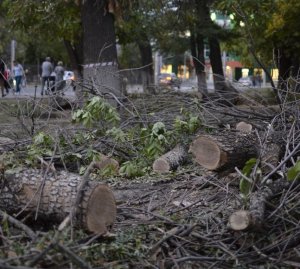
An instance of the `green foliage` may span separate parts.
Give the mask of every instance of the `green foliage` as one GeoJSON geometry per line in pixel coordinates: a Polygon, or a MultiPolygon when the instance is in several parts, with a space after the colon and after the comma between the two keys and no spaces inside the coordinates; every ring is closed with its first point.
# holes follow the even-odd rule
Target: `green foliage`
{"type": "Polygon", "coordinates": [[[174,127],[175,131],[179,134],[185,133],[189,134],[193,134],[198,130],[201,125],[201,122],[198,116],[196,116],[189,112],[186,112],[182,110],[181,112],[182,116],[177,116],[174,123],[174,127]]]}
{"type": "Polygon", "coordinates": [[[287,179],[288,181],[292,181],[298,179],[299,179],[300,169],[300,160],[298,160],[293,167],[289,168],[287,172],[287,179]]]}
{"type": "MultiPolygon", "coordinates": [[[[83,165],[80,168],[79,174],[83,175],[85,172],[87,168],[87,164],[88,165],[93,161],[101,161],[102,155],[102,154],[90,147],[89,147],[84,155],[78,154],[71,154],[81,160],[83,165]]],[[[117,171],[113,165],[109,165],[104,169],[98,172],[99,175],[107,177],[110,176],[115,175],[117,171]]]]}
{"type": "Polygon", "coordinates": [[[106,131],[106,135],[110,137],[116,141],[118,142],[122,142],[122,143],[126,142],[127,134],[119,128],[115,127],[112,127],[112,128],[106,131]]]}
{"type": "Polygon", "coordinates": [[[31,145],[28,146],[28,154],[26,162],[28,164],[35,164],[38,159],[43,157],[44,156],[52,156],[53,152],[54,141],[51,136],[44,133],[45,132],[40,132],[33,137],[33,141],[31,145]]]}
{"type": "Polygon", "coordinates": [[[171,133],[167,131],[165,125],[161,122],[157,122],[151,127],[147,129],[148,128],[142,128],[141,131],[141,141],[144,145],[144,150],[141,152],[144,153],[146,158],[152,161],[153,160],[157,157],[162,154],[164,150],[164,146],[168,144],[168,137],[169,137],[171,133]]]}
{"type": "Polygon", "coordinates": [[[94,140],[96,137],[96,135],[94,131],[88,132],[90,131],[84,131],[86,132],[81,132],[75,133],[75,134],[72,138],[72,143],[76,145],[83,145],[90,141],[94,140]]]}
{"type": "Polygon", "coordinates": [[[250,193],[252,187],[253,181],[249,178],[255,165],[257,160],[254,158],[250,158],[252,159],[248,160],[242,170],[242,172],[245,177],[242,177],[240,180],[240,186],[239,186],[241,194],[245,197],[247,197],[250,193]]]}
{"type": "Polygon", "coordinates": [[[9,225],[8,218],[8,214],[7,216],[6,212],[2,219],[1,223],[1,227],[4,233],[6,233],[8,235],[10,234],[9,225]]]}
{"type": "Polygon", "coordinates": [[[17,1],[4,0],[3,3],[4,7],[8,10],[8,15],[11,19],[11,26],[14,28],[21,29],[32,37],[35,37],[39,35],[46,40],[63,39],[73,41],[76,39],[81,31],[80,20],[80,11],[79,6],[75,4],[75,1],[66,1],[62,0],[50,1],[15,0],[17,1]]]}
{"type": "Polygon", "coordinates": [[[136,156],[129,161],[122,163],[120,170],[120,174],[127,177],[132,178],[144,175],[149,170],[148,168],[152,165],[153,161],[165,151],[167,146],[169,146],[171,142],[172,132],[167,130],[163,122],[158,122],[146,128],[139,128],[134,131],[132,130],[126,133],[127,141],[130,137],[132,138],[131,142],[133,147],[135,151],[136,156]]]}
{"type": "Polygon", "coordinates": [[[300,14],[300,2],[296,0],[287,1],[283,0],[242,0],[224,0],[220,1],[215,1],[215,7],[223,12],[223,14],[232,14],[232,23],[234,27],[233,31],[240,35],[240,38],[230,43],[229,48],[235,48],[239,55],[247,60],[242,62],[249,63],[249,60],[252,60],[252,65],[256,63],[249,56],[249,48],[252,47],[252,48],[260,59],[264,61],[265,64],[273,65],[274,49],[283,48],[294,57],[299,57],[299,41],[298,43],[300,24],[298,18],[300,14]],[[239,25],[243,21],[243,26],[239,25]]]}
{"type": "MultiPolygon", "coordinates": [[[[149,249],[146,243],[148,231],[147,232],[147,228],[142,225],[140,225],[133,227],[128,227],[125,232],[119,231],[114,241],[104,241],[100,243],[93,244],[82,249],[81,255],[87,256],[87,260],[93,262],[94,265],[98,263],[100,267],[103,263],[103,259],[107,261],[125,260],[134,259],[141,260],[145,259],[146,254],[149,249]]],[[[118,267],[118,265],[114,265],[114,268],[124,268],[125,265],[118,267]]]]}
{"type": "Polygon", "coordinates": [[[18,161],[18,159],[13,152],[3,152],[0,156],[0,162],[3,166],[7,168],[9,167],[10,168],[14,168],[12,167],[18,166],[19,159],[18,161]]]}
{"type": "Polygon", "coordinates": [[[141,163],[137,160],[132,160],[134,161],[128,161],[124,162],[120,168],[119,172],[121,176],[124,176],[128,178],[133,178],[138,177],[144,175],[145,172],[144,167],[145,163],[141,163]]]}
{"type": "MultiPolygon", "coordinates": [[[[80,12],[79,8],[74,1],[66,1],[62,0],[48,1],[17,0],[15,1],[5,0],[0,2],[0,9],[4,11],[6,20],[5,27],[5,39],[8,38],[6,47],[9,48],[9,42],[13,39],[17,41],[16,57],[21,60],[23,64],[36,64],[37,59],[43,60],[45,56],[50,56],[54,59],[59,60],[63,60],[65,64],[70,62],[67,56],[67,52],[62,41],[67,40],[73,44],[80,40],[81,33],[80,12]]],[[[0,29],[2,24],[0,20],[0,29]]],[[[1,36],[1,28],[0,30],[0,38],[1,36]]],[[[5,40],[1,38],[1,41],[5,40]]]]}
{"type": "Polygon", "coordinates": [[[99,173],[101,177],[111,178],[113,176],[117,175],[119,172],[114,165],[110,164],[111,165],[108,165],[103,169],[98,172],[98,175],[99,173]]]}
{"type": "MultiPolygon", "coordinates": [[[[54,138],[47,134],[43,132],[39,132],[33,137],[32,144],[28,146],[27,156],[26,160],[26,164],[31,165],[35,165],[41,159],[46,157],[50,157],[54,155],[57,148],[59,148],[61,157],[64,159],[64,162],[71,163],[79,160],[82,164],[89,163],[93,160],[98,160],[100,155],[98,151],[91,149],[93,148],[88,147],[84,153],[78,152],[73,151],[72,145],[80,146],[88,144],[96,138],[94,132],[77,133],[73,136],[72,140],[68,142],[64,136],[60,136],[56,138],[54,138]]],[[[82,172],[85,168],[83,165],[82,172]]]]}
{"type": "Polygon", "coordinates": [[[191,113],[181,110],[182,117],[176,119],[173,126],[174,126],[174,130],[168,130],[163,122],[158,122],[143,128],[133,128],[127,131],[126,133],[120,129],[114,127],[105,133],[119,143],[130,142],[134,150],[132,153],[136,156],[125,162],[121,165],[120,171],[121,175],[131,178],[141,176],[148,172],[150,167],[155,159],[162,155],[167,149],[173,147],[180,139],[181,141],[184,134],[192,134],[196,132],[200,126],[201,123],[197,115],[196,117],[191,113]]]}
{"type": "Polygon", "coordinates": [[[109,123],[115,123],[119,122],[120,118],[119,115],[114,107],[113,107],[107,102],[102,98],[95,96],[88,101],[83,108],[78,110],[72,115],[72,119],[74,122],[81,123],[86,126],[88,127],[92,127],[95,123],[101,121],[99,120],[105,121],[109,123]]]}

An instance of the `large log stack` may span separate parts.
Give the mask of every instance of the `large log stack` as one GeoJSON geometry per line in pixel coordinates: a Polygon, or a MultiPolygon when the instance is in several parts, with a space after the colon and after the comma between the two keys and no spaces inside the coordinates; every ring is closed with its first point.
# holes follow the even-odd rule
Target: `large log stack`
{"type": "Polygon", "coordinates": [[[8,213],[17,216],[23,213],[30,213],[36,215],[37,218],[42,218],[58,224],[64,220],[72,211],[74,206],[78,206],[74,220],[75,225],[93,233],[105,233],[114,222],[116,215],[116,207],[114,195],[108,186],[94,181],[87,181],[82,191],[82,198],[78,205],[75,204],[76,199],[82,178],[78,175],[63,171],[46,173],[42,170],[28,169],[17,172],[6,171],[2,181],[2,189],[0,195],[0,207],[8,213]]]}

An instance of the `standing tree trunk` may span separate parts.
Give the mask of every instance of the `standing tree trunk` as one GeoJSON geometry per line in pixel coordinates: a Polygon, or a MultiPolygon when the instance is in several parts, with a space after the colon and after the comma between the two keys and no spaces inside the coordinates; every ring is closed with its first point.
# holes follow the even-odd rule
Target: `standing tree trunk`
{"type": "Polygon", "coordinates": [[[70,41],[64,40],[64,44],[66,49],[69,56],[70,62],[71,62],[72,70],[74,70],[75,76],[78,81],[81,80],[82,80],[83,75],[82,72],[82,66],[83,58],[82,51],[83,53],[82,44],[82,36],[78,36],[79,40],[73,45],[70,41]]]}
{"type": "Polygon", "coordinates": [[[287,90],[287,79],[289,78],[290,74],[291,61],[290,57],[286,53],[284,48],[280,48],[279,50],[278,48],[278,60],[277,58],[279,72],[278,85],[278,89],[280,89],[283,91],[284,95],[287,90]]]}
{"type": "Polygon", "coordinates": [[[210,61],[212,68],[214,83],[215,89],[217,92],[221,90],[224,86],[225,79],[224,74],[222,62],[221,51],[219,42],[216,38],[212,37],[209,40],[210,56],[209,54],[210,61]]]}
{"type": "Polygon", "coordinates": [[[84,60],[83,65],[83,75],[84,79],[90,81],[98,90],[112,93],[116,95],[120,95],[120,84],[119,77],[117,74],[118,69],[117,58],[116,41],[114,23],[114,16],[110,12],[107,1],[103,0],[87,0],[82,3],[81,13],[83,32],[83,56],[84,60]]]}
{"type": "Polygon", "coordinates": [[[208,93],[206,79],[205,66],[204,45],[204,39],[202,35],[191,32],[191,38],[190,36],[191,46],[191,54],[192,54],[197,78],[198,82],[198,90],[203,96],[207,96],[208,93]]]}
{"type": "Polygon", "coordinates": [[[294,83],[293,87],[293,91],[297,92],[298,94],[300,91],[300,86],[298,82],[300,77],[300,65],[299,58],[297,56],[293,56],[295,57],[292,57],[292,76],[294,80],[297,83],[294,83]]]}
{"type": "Polygon", "coordinates": [[[152,55],[152,48],[150,43],[148,40],[144,42],[138,42],[138,46],[140,51],[142,64],[143,68],[143,75],[142,77],[144,86],[148,86],[152,84],[153,84],[154,80],[153,62],[152,55]]]}

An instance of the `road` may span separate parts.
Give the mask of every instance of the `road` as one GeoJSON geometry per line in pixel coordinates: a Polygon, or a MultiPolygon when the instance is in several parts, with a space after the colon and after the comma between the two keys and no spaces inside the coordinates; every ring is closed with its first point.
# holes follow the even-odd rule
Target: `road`
{"type": "MultiPolygon", "coordinates": [[[[193,92],[198,91],[198,85],[196,80],[185,80],[181,82],[180,89],[175,88],[176,91],[183,92],[193,92]]],[[[132,85],[127,85],[126,89],[128,93],[142,93],[143,91],[143,85],[139,84],[136,84],[132,85]]],[[[209,92],[214,92],[214,86],[212,82],[207,82],[208,93],[209,92]]]]}
{"type": "MultiPolygon", "coordinates": [[[[11,90],[7,96],[6,94],[5,98],[24,98],[33,97],[35,96],[39,98],[43,97],[40,95],[41,89],[41,85],[28,84],[27,87],[22,89],[20,94],[13,94],[11,90]]],[[[175,89],[176,91],[183,92],[192,92],[197,91],[197,82],[194,80],[186,80],[181,83],[180,89],[175,89]]],[[[136,85],[127,85],[127,89],[128,93],[142,93],[143,91],[143,86],[139,84],[134,84],[136,85]]],[[[67,87],[64,92],[66,97],[71,97],[69,98],[75,97],[75,93],[72,88],[73,87],[68,86],[67,87]]],[[[214,86],[212,82],[207,82],[208,92],[214,92],[214,86]]],[[[243,90],[245,88],[241,89],[243,88],[239,89],[239,90],[243,90]]],[[[42,96],[47,97],[47,95],[42,96]]]]}
{"type": "MultiPolygon", "coordinates": [[[[35,96],[39,98],[44,97],[48,97],[48,95],[45,95],[41,96],[41,85],[28,84],[25,88],[22,88],[20,93],[18,94],[14,94],[12,90],[10,90],[9,94],[8,94],[3,98],[24,98],[33,97],[35,96]]],[[[75,97],[75,93],[72,88],[73,87],[67,86],[64,92],[65,96],[70,97],[75,97]]]]}

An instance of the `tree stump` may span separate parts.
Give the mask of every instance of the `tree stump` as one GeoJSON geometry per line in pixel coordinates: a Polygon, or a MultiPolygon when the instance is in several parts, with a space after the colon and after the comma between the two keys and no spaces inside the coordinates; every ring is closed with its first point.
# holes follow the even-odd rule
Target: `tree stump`
{"type": "Polygon", "coordinates": [[[185,147],[181,145],[177,145],[175,148],[160,157],[154,161],[153,165],[153,169],[155,172],[162,173],[166,173],[177,169],[178,167],[179,166],[185,162],[186,162],[188,156],[187,151],[185,147]]]}
{"type": "Polygon", "coordinates": [[[216,134],[206,134],[200,135],[191,143],[189,151],[191,152],[195,161],[196,162],[205,168],[209,170],[220,171],[231,171],[236,167],[240,168],[244,166],[245,162],[251,158],[257,156],[256,139],[255,134],[247,133],[242,133],[235,131],[226,131],[216,134]]]}
{"type": "MultiPolygon", "coordinates": [[[[0,196],[0,207],[10,215],[19,214],[22,212],[31,213],[37,212],[38,217],[56,223],[62,222],[67,215],[72,211],[81,180],[79,175],[63,171],[57,172],[52,172],[45,175],[42,170],[29,169],[18,172],[5,171],[2,189],[0,196]]],[[[77,226],[93,233],[105,233],[110,226],[112,226],[116,217],[116,207],[114,195],[108,186],[94,181],[89,181],[83,189],[82,200],[80,201],[74,223],[77,226]]]]}

